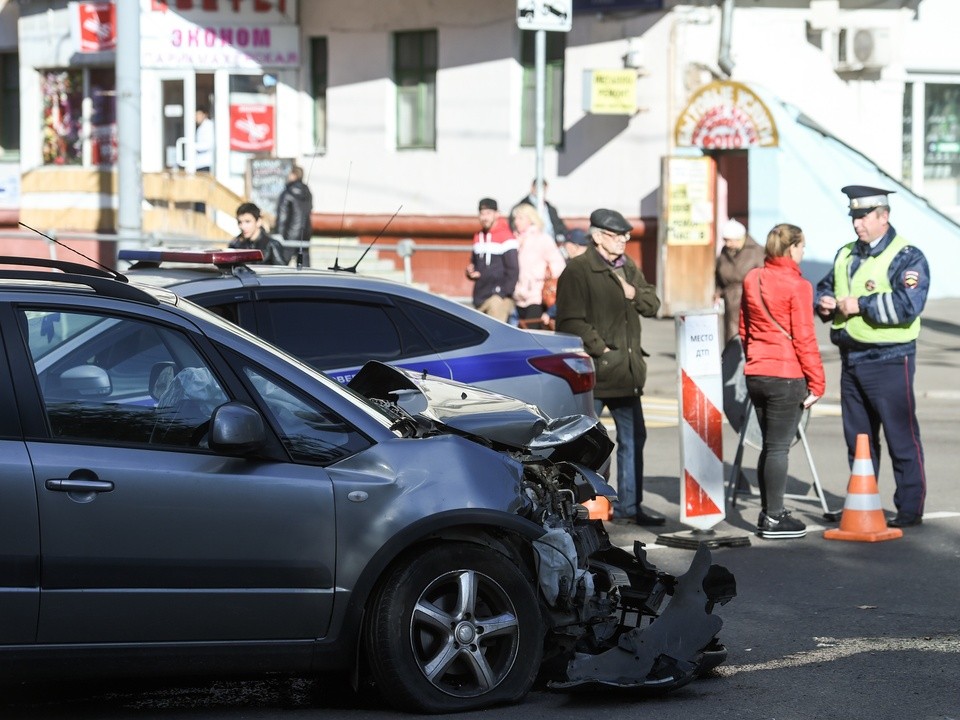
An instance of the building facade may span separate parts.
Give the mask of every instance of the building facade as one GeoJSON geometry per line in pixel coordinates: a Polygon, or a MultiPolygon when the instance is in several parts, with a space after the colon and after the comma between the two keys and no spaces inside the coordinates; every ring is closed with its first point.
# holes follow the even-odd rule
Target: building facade
{"type": "MultiPolygon", "coordinates": [[[[645,239],[669,304],[672,289],[664,268],[672,261],[680,275],[708,282],[718,227],[727,216],[742,218],[758,240],[777,221],[794,222],[807,230],[810,262],[826,263],[851,235],[840,184],[884,182],[935,217],[925,234],[943,238],[930,251],[950,253],[960,227],[960,60],[946,35],[960,18],[956,0],[570,0],[547,5],[572,15],[571,31],[545,33],[543,163],[550,201],[576,223],[604,205],[645,221],[645,239]],[[668,159],[707,158],[706,164],[685,166],[668,159]],[[851,159],[850,178],[831,175],[851,159]],[[682,209],[676,200],[706,187],[682,209]]],[[[192,170],[196,107],[207,106],[215,123],[215,180],[241,196],[249,194],[251,158],[292,158],[303,166],[315,199],[316,224],[391,214],[453,220],[473,216],[478,198],[492,195],[508,208],[525,195],[536,172],[536,33],[519,30],[517,0],[380,2],[376,0],[140,0],[142,171],[192,170]]],[[[12,121],[9,78],[0,121],[0,211],[32,206],[23,177],[43,166],[111,167],[120,146],[116,125],[115,48],[110,45],[111,2],[0,1],[0,80],[15,63],[18,118],[12,121]]],[[[674,307],[699,306],[708,292],[675,293],[674,307]]],[[[935,282],[933,295],[951,291],[935,282]]]]}

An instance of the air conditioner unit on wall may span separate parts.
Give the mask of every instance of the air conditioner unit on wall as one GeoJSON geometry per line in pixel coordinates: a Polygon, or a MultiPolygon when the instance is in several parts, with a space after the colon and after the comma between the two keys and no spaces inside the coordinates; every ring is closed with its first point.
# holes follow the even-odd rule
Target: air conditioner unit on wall
{"type": "Polygon", "coordinates": [[[892,58],[892,45],[890,29],[881,28],[867,28],[841,27],[837,35],[837,48],[835,68],[842,71],[874,70],[879,69],[889,64],[892,58]]]}

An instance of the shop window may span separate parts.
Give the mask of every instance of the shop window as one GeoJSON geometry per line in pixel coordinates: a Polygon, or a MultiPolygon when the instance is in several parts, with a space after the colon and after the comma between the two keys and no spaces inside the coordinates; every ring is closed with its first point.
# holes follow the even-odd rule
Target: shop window
{"type": "Polygon", "coordinates": [[[926,84],[925,103],[924,145],[926,149],[924,160],[924,178],[936,180],[945,179],[960,180],[960,85],[926,84]]]}
{"type": "Polygon", "coordinates": [[[396,87],[396,142],[398,148],[434,148],[436,144],[436,82],[438,47],[438,36],[435,30],[394,33],[394,75],[396,87]]]}
{"type": "MultiPolygon", "coordinates": [[[[544,102],[545,115],[544,144],[550,146],[561,146],[563,138],[563,106],[564,60],[566,33],[558,32],[546,32],[546,50],[544,102]]],[[[521,144],[525,147],[533,147],[536,143],[536,99],[535,32],[521,31],[521,42],[520,60],[523,70],[523,80],[521,106],[521,144]]]]}
{"type": "Polygon", "coordinates": [[[902,157],[902,182],[908,186],[913,186],[913,144],[912,140],[913,128],[913,83],[906,83],[904,89],[903,114],[902,157]]]}
{"type": "Polygon", "coordinates": [[[0,53],[0,157],[14,154],[19,151],[20,143],[19,108],[20,101],[19,90],[19,68],[18,55],[14,53],[0,53]]]}
{"type": "Polygon", "coordinates": [[[43,100],[43,124],[42,155],[44,164],[65,165],[80,164],[82,156],[81,126],[82,76],[79,70],[48,70],[41,73],[41,89],[43,100]]]}
{"type": "Polygon", "coordinates": [[[88,78],[91,113],[90,120],[90,163],[94,165],[107,166],[116,165],[118,158],[118,142],[116,108],[115,71],[111,68],[90,69],[88,78]]]}
{"type": "Polygon", "coordinates": [[[954,216],[960,214],[960,83],[931,83],[918,80],[906,85],[904,94],[903,145],[903,179],[913,190],[927,198],[936,206],[954,216]]]}
{"type": "Polygon", "coordinates": [[[229,79],[229,168],[232,175],[244,178],[248,167],[248,161],[256,157],[276,156],[276,128],[275,105],[277,78],[272,74],[258,75],[231,75],[229,79]]]}
{"type": "Polygon", "coordinates": [[[310,38],[311,85],[313,104],[314,136],[314,145],[316,152],[325,151],[327,146],[327,100],[328,78],[328,46],[326,37],[310,38]]]}

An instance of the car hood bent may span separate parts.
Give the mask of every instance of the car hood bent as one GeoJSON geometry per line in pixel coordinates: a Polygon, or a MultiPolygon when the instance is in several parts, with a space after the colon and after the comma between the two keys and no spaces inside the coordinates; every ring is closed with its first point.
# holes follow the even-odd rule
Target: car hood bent
{"type": "Polygon", "coordinates": [[[548,418],[536,407],[516,399],[471,386],[372,361],[365,364],[347,386],[369,400],[394,404],[410,415],[426,419],[439,429],[482,438],[502,448],[525,449],[535,455],[557,461],[575,462],[596,470],[603,464],[614,447],[602,424],[595,418],[579,415],[556,418],[548,418]]]}

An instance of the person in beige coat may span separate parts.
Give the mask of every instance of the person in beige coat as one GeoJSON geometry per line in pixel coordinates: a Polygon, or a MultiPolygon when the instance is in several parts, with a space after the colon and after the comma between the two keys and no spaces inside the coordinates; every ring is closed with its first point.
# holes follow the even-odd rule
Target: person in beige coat
{"type": "Polygon", "coordinates": [[[723,299],[724,309],[724,344],[738,337],[739,319],[744,278],[751,269],[764,266],[764,249],[749,236],[744,225],[735,219],[730,219],[723,225],[721,234],[724,244],[716,260],[716,283],[715,302],[723,299]]]}

